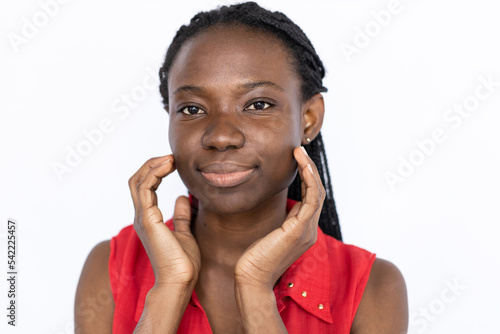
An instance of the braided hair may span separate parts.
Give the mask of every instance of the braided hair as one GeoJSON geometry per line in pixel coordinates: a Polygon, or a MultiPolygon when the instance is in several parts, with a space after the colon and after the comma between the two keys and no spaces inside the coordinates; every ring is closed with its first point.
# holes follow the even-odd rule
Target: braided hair
{"type": "MultiPolygon", "coordinates": [[[[168,74],[174,60],[184,42],[211,26],[225,24],[240,24],[273,34],[286,45],[294,61],[294,65],[301,81],[301,99],[304,103],[315,94],[322,92],[327,92],[327,88],[323,86],[322,80],[325,74],[325,69],[312,44],[300,27],[281,12],[271,12],[261,7],[254,1],[228,6],[223,6],[207,12],[200,12],[193,17],[188,25],[184,25],[180,27],[168,49],[163,66],[159,69],[160,83],[160,92],[162,96],[164,106],[168,109],[168,74]]],[[[324,233],[342,241],[340,227],[333,194],[325,150],[321,134],[320,132],[305,148],[309,155],[316,165],[326,194],[318,225],[324,233]]],[[[288,198],[298,201],[301,201],[301,181],[298,173],[288,190],[288,198]]]]}

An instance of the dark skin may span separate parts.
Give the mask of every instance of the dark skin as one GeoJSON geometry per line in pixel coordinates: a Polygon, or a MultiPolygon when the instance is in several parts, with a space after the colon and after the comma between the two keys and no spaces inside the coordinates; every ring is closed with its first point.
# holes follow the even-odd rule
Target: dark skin
{"type": "MultiPolygon", "coordinates": [[[[169,136],[172,155],[150,159],[129,181],[136,214],[134,226],[146,250],[155,273],[155,285],[148,294],[144,311],[135,332],[175,332],[191,294],[195,289],[214,333],[234,333],[243,331],[249,333],[286,333],[285,328],[277,311],[273,288],[283,272],[315,242],[317,226],[325,192],[314,163],[300,148],[307,137],[313,139],[320,131],[324,113],[323,99],[320,93],[303,102],[300,96],[300,82],[286,47],[272,35],[243,27],[218,26],[209,28],[186,42],[179,51],[168,76],[170,125],[169,136]],[[189,200],[181,195],[176,202],[174,213],[174,233],[166,228],[163,217],[157,206],[156,190],[163,179],[176,169],[187,187],[199,200],[199,211],[192,227],[189,200]],[[224,169],[252,170],[245,181],[235,186],[216,186],[202,175],[212,163],[225,163],[224,169]],[[287,189],[298,171],[302,181],[302,199],[287,215],[286,208],[287,189]],[[269,305],[260,328],[250,316],[261,311],[264,305],[269,305]]],[[[373,265],[368,283],[350,333],[389,333],[400,334],[406,332],[408,315],[405,284],[400,271],[388,261],[377,259],[373,265]]],[[[102,291],[110,292],[106,261],[109,251],[109,242],[102,242],[91,252],[82,273],[75,302],[75,321],[84,333],[109,333],[112,322],[113,307],[112,303],[97,315],[97,321],[87,321],[78,313],[85,299],[102,291]],[[90,279],[99,282],[99,286],[91,286],[90,279]]]]}
{"type": "MultiPolygon", "coordinates": [[[[300,82],[288,61],[268,62],[269,59],[288,59],[288,52],[282,47],[275,47],[281,43],[262,34],[248,34],[247,29],[232,31],[230,39],[226,28],[213,28],[187,42],[180,51],[172,67],[169,78],[169,108],[170,118],[169,139],[179,174],[188,188],[200,200],[199,212],[194,225],[194,234],[201,252],[201,267],[196,290],[213,329],[222,333],[235,331],[239,314],[233,289],[226,288],[234,285],[235,268],[242,255],[255,241],[264,237],[282,225],[287,215],[285,207],[288,187],[296,175],[297,163],[291,153],[307,135],[314,137],[318,132],[322,117],[322,99],[318,96],[306,105],[312,110],[303,109],[299,96],[300,82]],[[237,187],[221,188],[213,187],[204,179],[199,170],[211,161],[230,161],[235,164],[255,168],[250,179],[237,187]],[[267,52],[255,52],[255,45],[267,52]],[[307,111],[307,118],[301,115],[307,111]]],[[[275,282],[264,282],[272,288],[275,282]]]]}

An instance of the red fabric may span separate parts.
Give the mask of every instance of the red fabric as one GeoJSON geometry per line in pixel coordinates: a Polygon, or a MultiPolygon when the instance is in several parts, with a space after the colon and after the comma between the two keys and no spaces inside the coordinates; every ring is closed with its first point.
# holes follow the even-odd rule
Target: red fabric
{"type": "MultiPolygon", "coordinates": [[[[367,282],[376,255],[356,246],[345,244],[325,234],[318,228],[318,241],[286,270],[274,290],[277,300],[278,310],[289,333],[321,333],[348,334],[367,282]],[[302,296],[305,290],[306,296],[302,296]]],[[[113,326],[113,333],[132,333],[143,311],[146,294],[154,284],[154,276],[150,262],[139,238],[132,225],[125,227],[111,239],[110,247],[109,270],[112,291],[115,303],[113,326]]],[[[205,313],[194,291],[179,327],[178,333],[212,333],[205,313]]],[[[291,209],[295,201],[287,199],[287,211],[291,209]]],[[[173,230],[172,219],[165,223],[173,230]]]]}

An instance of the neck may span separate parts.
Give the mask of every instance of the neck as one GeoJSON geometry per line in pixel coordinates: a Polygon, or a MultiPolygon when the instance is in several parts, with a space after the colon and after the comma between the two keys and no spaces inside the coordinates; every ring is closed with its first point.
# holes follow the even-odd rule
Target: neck
{"type": "Polygon", "coordinates": [[[232,268],[248,247],[274,230],[282,225],[287,215],[286,207],[288,190],[287,189],[275,195],[252,210],[242,213],[231,215],[222,215],[211,212],[200,206],[194,225],[193,232],[199,246],[203,262],[232,268]]]}

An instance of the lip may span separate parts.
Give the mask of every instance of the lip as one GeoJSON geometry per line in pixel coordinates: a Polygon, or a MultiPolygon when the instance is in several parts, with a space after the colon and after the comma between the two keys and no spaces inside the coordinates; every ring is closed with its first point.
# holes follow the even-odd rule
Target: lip
{"type": "Polygon", "coordinates": [[[201,168],[200,167],[200,172],[203,177],[208,181],[208,183],[216,187],[225,188],[230,187],[234,187],[243,183],[248,179],[256,168],[256,167],[243,166],[241,165],[230,163],[214,163],[201,168]]]}

